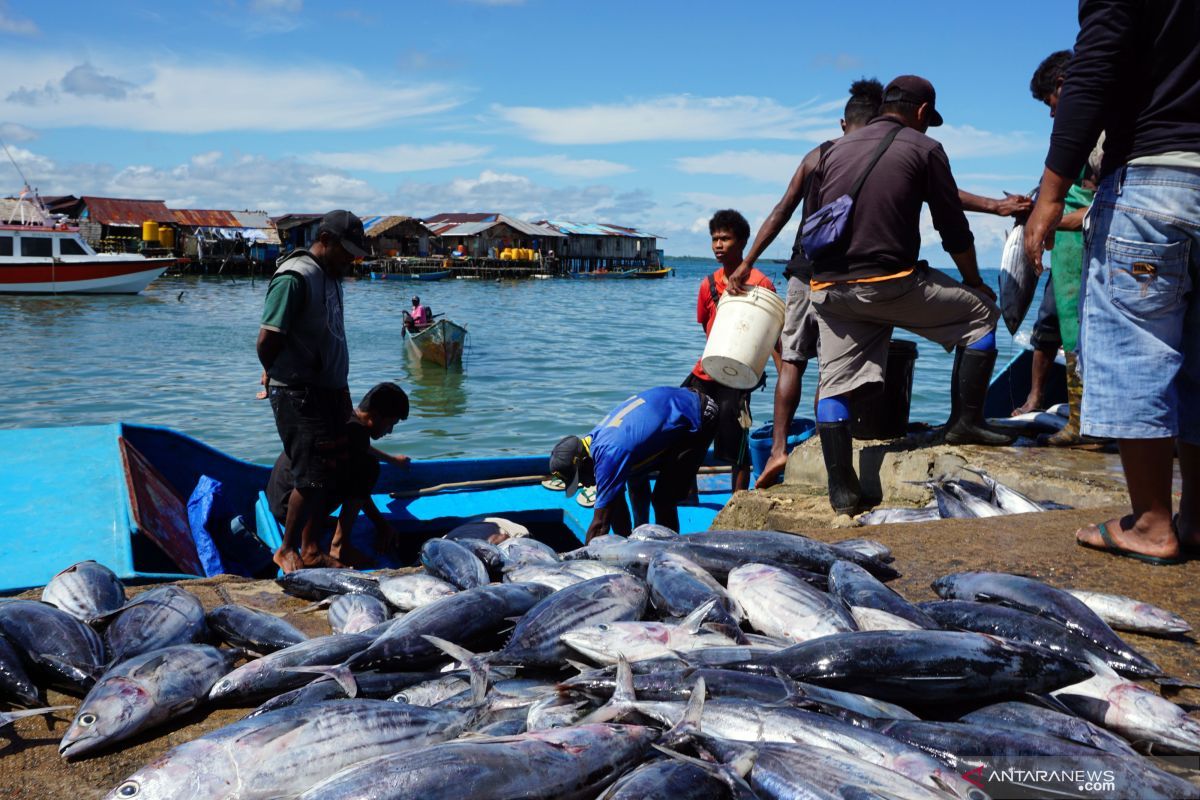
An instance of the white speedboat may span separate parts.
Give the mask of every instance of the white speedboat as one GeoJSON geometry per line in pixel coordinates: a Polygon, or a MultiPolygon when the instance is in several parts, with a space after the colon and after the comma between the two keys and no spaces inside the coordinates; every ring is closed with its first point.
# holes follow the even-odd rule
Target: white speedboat
{"type": "Polygon", "coordinates": [[[175,262],[175,258],[149,258],[135,253],[97,254],[81,237],[78,229],[62,226],[16,225],[0,225],[0,294],[52,294],[75,293],[100,294],[137,294],[175,262]]]}

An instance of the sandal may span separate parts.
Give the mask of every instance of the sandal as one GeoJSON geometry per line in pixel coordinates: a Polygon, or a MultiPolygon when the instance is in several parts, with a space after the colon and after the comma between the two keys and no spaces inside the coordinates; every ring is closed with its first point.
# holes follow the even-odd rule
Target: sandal
{"type": "Polygon", "coordinates": [[[1077,539],[1077,544],[1083,547],[1118,556],[1134,559],[1158,566],[1178,565],[1185,563],[1187,559],[1183,557],[1157,557],[1126,549],[1118,545],[1112,537],[1107,528],[1107,523],[1102,522],[1096,525],[1105,546],[1098,546],[1077,539]]]}
{"type": "Polygon", "coordinates": [[[562,479],[556,477],[552,477],[541,481],[541,486],[549,490],[561,492],[565,491],[566,485],[562,479]]]}
{"type": "Polygon", "coordinates": [[[586,508],[590,508],[594,507],[596,500],[596,487],[592,486],[580,487],[575,499],[579,505],[586,508]]]}

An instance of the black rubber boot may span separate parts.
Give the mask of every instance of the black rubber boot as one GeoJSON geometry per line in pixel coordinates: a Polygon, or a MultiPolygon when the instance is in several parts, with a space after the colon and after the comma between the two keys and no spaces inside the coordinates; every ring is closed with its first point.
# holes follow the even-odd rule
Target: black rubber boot
{"type": "Polygon", "coordinates": [[[945,441],[950,444],[975,444],[993,446],[1011,445],[1015,437],[997,432],[987,427],[982,414],[987,391],[997,355],[995,350],[983,351],[958,348],[956,359],[958,366],[953,392],[958,404],[945,432],[945,441]]]}
{"type": "Polygon", "coordinates": [[[960,402],[958,389],[960,368],[963,353],[965,348],[958,347],[955,351],[951,380],[951,407],[949,416],[943,427],[948,431],[960,415],[960,402]]]}
{"type": "Polygon", "coordinates": [[[828,489],[831,506],[836,513],[854,515],[862,509],[862,493],[861,486],[853,465],[853,449],[849,421],[826,423],[818,422],[816,427],[819,435],[828,477],[828,489]]]}

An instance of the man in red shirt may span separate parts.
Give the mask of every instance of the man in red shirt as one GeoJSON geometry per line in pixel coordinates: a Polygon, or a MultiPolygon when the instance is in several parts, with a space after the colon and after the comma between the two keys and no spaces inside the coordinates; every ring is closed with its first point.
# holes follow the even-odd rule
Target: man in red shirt
{"type": "MultiPolygon", "coordinates": [[[[732,489],[736,491],[748,488],[750,473],[748,438],[751,421],[749,403],[750,391],[724,386],[707,375],[698,360],[683,386],[697,390],[716,402],[719,410],[714,451],[717,458],[732,464],[732,489]]],[[[709,223],[713,252],[721,266],[701,281],[698,294],[697,320],[708,337],[716,317],[717,303],[727,287],[729,277],[742,262],[744,249],[749,240],[750,230],[748,222],[738,211],[726,209],[716,212],[709,223]]],[[[775,293],[775,287],[769,278],[753,267],[744,281],[746,287],[760,286],[775,293]]],[[[778,346],[774,355],[778,367],[778,346]]]]}

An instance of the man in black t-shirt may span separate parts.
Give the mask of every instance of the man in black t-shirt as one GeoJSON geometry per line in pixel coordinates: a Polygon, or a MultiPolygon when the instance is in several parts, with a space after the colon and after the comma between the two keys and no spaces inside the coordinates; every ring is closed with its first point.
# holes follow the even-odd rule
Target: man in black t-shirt
{"type": "MultiPolygon", "coordinates": [[[[318,508],[307,523],[313,529],[304,531],[303,542],[313,542],[311,549],[315,549],[324,520],[340,505],[341,511],[337,519],[328,557],[339,565],[366,566],[367,558],[350,545],[349,535],[360,509],[373,522],[377,533],[376,549],[382,551],[393,545],[394,532],[370,497],[380,473],[380,460],[385,460],[402,468],[408,467],[409,457],[387,454],[373,447],[371,442],[390,434],[396,423],[407,418],[409,411],[408,396],[397,384],[388,382],[379,384],[366,393],[344,425],[336,459],[336,487],[327,494],[322,508],[318,508]]],[[[291,461],[283,451],[273,467],[266,491],[271,512],[282,525],[286,519],[288,502],[295,484],[291,461]]],[[[303,563],[315,563],[318,553],[301,551],[299,555],[303,563]]]]}

